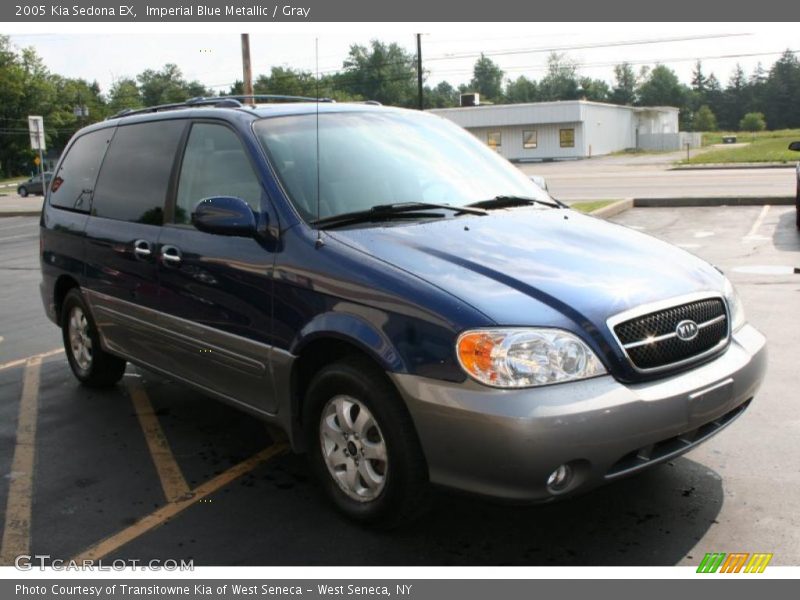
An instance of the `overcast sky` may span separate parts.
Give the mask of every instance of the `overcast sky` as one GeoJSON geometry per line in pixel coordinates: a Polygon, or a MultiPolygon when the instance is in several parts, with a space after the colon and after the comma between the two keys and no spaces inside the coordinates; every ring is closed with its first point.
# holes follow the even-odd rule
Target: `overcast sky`
{"type": "MultiPolygon", "coordinates": [[[[612,65],[627,60],[636,65],[666,63],[688,84],[695,59],[702,59],[707,73],[713,70],[724,85],[737,61],[750,73],[759,61],[768,67],[784,49],[800,50],[796,24],[731,23],[673,24],[658,23],[632,24],[555,23],[501,24],[484,23],[480,24],[425,24],[423,40],[424,67],[430,72],[426,83],[435,84],[444,79],[455,85],[469,81],[476,55],[483,51],[506,71],[506,77],[515,78],[521,74],[538,79],[542,76],[548,49],[560,48],[580,63],[581,74],[613,81],[612,65]]],[[[177,64],[188,79],[196,79],[217,90],[224,90],[241,75],[240,37],[236,32],[242,25],[227,26],[228,33],[124,33],[106,34],[80,33],[46,32],[11,34],[12,43],[20,47],[33,46],[52,72],[97,81],[106,92],[115,79],[133,76],[147,68],[159,68],[168,61],[177,64]]],[[[399,44],[415,54],[414,25],[377,24],[371,27],[326,27],[320,32],[312,32],[313,23],[306,30],[294,27],[294,33],[277,32],[249,24],[254,75],[269,71],[270,66],[279,65],[313,71],[315,67],[315,39],[319,38],[319,68],[322,73],[340,69],[351,43],[367,44],[371,38],[399,44]]],[[[184,25],[178,30],[191,31],[191,26],[184,25]]]]}

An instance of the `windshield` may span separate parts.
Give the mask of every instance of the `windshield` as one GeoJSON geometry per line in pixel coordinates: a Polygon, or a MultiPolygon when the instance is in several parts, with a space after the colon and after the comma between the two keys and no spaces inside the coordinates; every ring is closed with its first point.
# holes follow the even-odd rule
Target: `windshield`
{"type": "MultiPolygon", "coordinates": [[[[459,207],[498,196],[520,196],[546,199],[550,197],[517,169],[466,131],[442,118],[410,111],[323,113],[319,115],[319,217],[324,218],[369,209],[375,206],[411,202],[439,203],[459,207]]],[[[317,219],[317,180],[316,163],[317,141],[316,113],[262,119],[255,124],[254,129],[298,212],[308,221],[317,219]]]]}

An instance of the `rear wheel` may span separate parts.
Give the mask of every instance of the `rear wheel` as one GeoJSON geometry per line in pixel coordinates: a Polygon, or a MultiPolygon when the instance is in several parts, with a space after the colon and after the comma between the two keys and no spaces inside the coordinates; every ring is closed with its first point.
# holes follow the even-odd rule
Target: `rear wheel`
{"type": "Polygon", "coordinates": [[[305,425],[311,466],[323,490],[341,512],[353,520],[386,528],[395,527],[415,519],[425,511],[429,502],[429,489],[427,467],[412,421],[400,397],[382,372],[368,360],[355,357],[346,359],[323,368],[313,379],[308,389],[305,425]]]}
{"type": "Polygon", "coordinates": [[[28,195],[28,191],[26,187],[22,186],[18,188],[18,195],[22,197],[27,197],[28,195]]]}
{"type": "Polygon", "coordinates": [[[75,377],[85,385],[91,387],[109,387],[117,383],[124,374],[126,364],[125,360],[109,354],[101,348],[96,327],[79,289],[74,288],[67,293],[61,309],[63,342],[68,361],[75,377]]]}

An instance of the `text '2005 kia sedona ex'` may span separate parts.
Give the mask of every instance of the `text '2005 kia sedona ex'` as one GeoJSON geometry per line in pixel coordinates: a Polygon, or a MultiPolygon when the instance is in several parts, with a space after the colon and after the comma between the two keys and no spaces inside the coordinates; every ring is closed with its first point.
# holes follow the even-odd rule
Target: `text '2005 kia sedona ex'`
{"type": "Polygon", "coordinates": [[[355,520],[391,526],[421,513],[433,484],[512,501],[543,502],[581,492],[680,455],[712,436],[744,412],[765,376],[766,340],[747,322],[735,289],[717,269],[691,254],[636,231],[569,210],[470,134],[438,116],[374,105],[307,102],[246,105],[230,98],[201,100],[122,114],[79,131],[68,145],[55,172],[41,220],[42,295],[48,316],[61,327],[71,371],[87,386],[115,385],[130,361],[251,412],[284,429],[294,450],[307,453],[320,486],[339,509],[355,520]]]}

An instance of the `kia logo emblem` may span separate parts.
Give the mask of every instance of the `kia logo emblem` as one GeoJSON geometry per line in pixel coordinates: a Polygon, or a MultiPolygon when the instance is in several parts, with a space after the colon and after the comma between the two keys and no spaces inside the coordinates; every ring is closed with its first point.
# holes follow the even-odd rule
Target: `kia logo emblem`
{"type": "Polygon", "coordinates": [[[687,342],[696,338],[699,332],[699,328],[696,322],[689,320],[682,320],[676,327],[675,332],[678,338],[687,342]]]}

